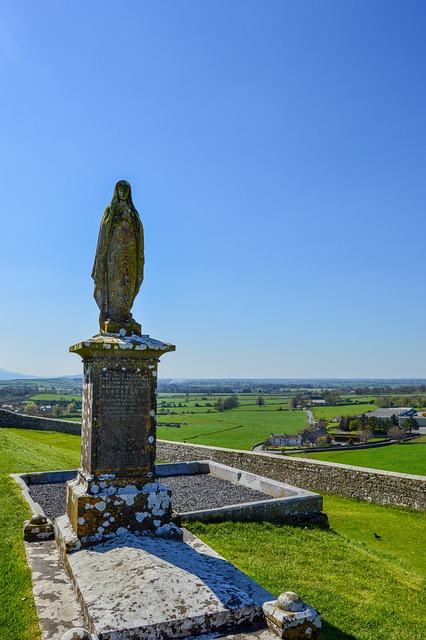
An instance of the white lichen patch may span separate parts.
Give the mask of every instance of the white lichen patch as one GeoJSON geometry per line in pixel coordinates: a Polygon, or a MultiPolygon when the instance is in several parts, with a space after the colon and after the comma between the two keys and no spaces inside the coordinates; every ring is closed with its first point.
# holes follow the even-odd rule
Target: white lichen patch
{"type": "MultiPolygon", "coordinates": [[[[153,436],[150,436],[148,437],[148,441],[151,445],[154,441],[154,437],[153,436]]],[[[149,473],[146,475],[151,476],[152,476],[152,473],[149,473]]]]}
{"type": "Polygon", "coordinates": [[[94,495],[95,494],[99,493],[99,489],[100,490],[98,485],[94,484],[91,487],[91,491],[94,495]]]}
{"type": "Polygon", "coordinates": [[[155,411],[153,410],[150,411],[150,416],[153,417],[155,417],[155,411]]]}
{"type": "Polygon", "coordinates": [[[147,483],[142,489],[142,493],[146,493],[157,492],[159,489],[159,484],[155,482],[153,483],[147,483]]]}
{"type": "Polygon", "coordinates": [[[161,523],[161,520],[160,520],[157,519],[153,521],[154,526],[156,527],[160,527],[161,523]]]}
{"type": "Polygon", "coordinates": [[[101,502],[98,502],[94,505],[97,510],[100,511],[104,511],[106,508],[106,503],[103,501],[99,501],[101,502]]]}
{"type": "Polygon", "coordinates": [[[147,512],[136,512],[135,515],[136,519],[140,524],[145,518],[149,517],[150,514],[147,512]]]}
{"type": "Polygon", "coordinates": [[[120,487],[118,490],[117,495],[127,494],[130,493],[134,493],[134,494],[139,492],[138,488],[134,485],[128,485],[124,487],[120,487]]]}
{"type": "Polygon", "coordinates": [[[123,535],[128,533],[126,528],[122,527],[118,527],[116,532],[118,536],[119,535],[123,535]]]}
{"type": "Polygon", "coordinates": [[[153,515],[160,516],[164,515],[166,511],[170,505],[170,496],[165,492],[161,491],[154,493],[150,493],[148,497],[148,507],[153,515]]]}
{"type": "Polygon", "coordinates": [[[103,343],[103,348],[108,349],[112,348],[111,347],[111,344],[107,343],[103,343]]]}
{"type": "Polygon", "coordinates": [[[104,480],[113,479],[117,476],[114,474],[102,474],[98,476],[98,479],[103,481],[104,480]]]}
{"type": "Polygon", "coordinates": [[[157,372],[155,371],[152,372],[153,377],[156,377],[157,376],[157,372]]]}
{"type": "Polygon", "coordinates": [[[85,518],[81,517],[79,517],[77,521],[79,525],[84,525],[85,523],[85,518]]]}
{"type": "Polygon", "coordinates": [[[89,509],[93,509],[93,505],[89,503],[86,503],[85,505],[85,509],[87,510],[89,509]]]}

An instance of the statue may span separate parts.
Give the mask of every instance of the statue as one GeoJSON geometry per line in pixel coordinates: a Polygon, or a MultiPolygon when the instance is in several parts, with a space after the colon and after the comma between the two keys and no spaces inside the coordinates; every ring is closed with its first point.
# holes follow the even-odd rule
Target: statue
{"type": "Polygon", "coordinates": [[[143,227],[137,211],[132,201],[130,184],[124,180],[120,180],[115,187],[111,203],[106,207],[101,223],[92,275],[95,284],[94,297],[100,310],[99,320],[101,333],[120,333],[124,335],[141,335],[141,325],[134,320],[131,311],[135,298],[138,293],[143,280],[144,258],[144,244],[143,227]]]}

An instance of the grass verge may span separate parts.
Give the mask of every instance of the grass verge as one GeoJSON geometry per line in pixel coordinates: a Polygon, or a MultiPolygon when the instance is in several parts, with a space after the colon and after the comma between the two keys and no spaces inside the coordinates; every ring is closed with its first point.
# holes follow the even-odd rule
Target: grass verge
{"type": "Polygon", "coordinates": [[[79,465],[80,438],[59,433],[0,429],[0,604],[0,640],[34,640],[40,637],[37,617],[31,591],[31,576],[26,561],[22,533],[23,521],[29,517],[30,511],[20,494],[20,490],[8,474],[29,471],[42,471],[75,468],[79,465]]]}

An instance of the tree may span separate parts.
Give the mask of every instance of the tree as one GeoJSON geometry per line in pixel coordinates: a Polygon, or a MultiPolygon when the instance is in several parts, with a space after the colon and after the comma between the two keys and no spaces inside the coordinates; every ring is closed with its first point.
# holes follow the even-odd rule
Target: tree
{"type": "Polygon", "coordinates": [[[264,405],[265,405],[265,401],[263,397],[259,395],[255,402],[256,405],[260,407],[264,405]]]}
{"type": "Polygon", "coordinates": [[[52,408],[52,415],[56,417],[60,417],[62,414],[62,409],[60,405],[59,404],[55,404],[52,408]]]}
{"type": "Polygon", "coordinates": [[[337,404],[342,400],[338,391],[334,390],[335,391],[325,391],[324,394],[324,399],[326,404],[329,405],[335,405],[337,404]]]}
{"type": "Polygon", "coordinates": [[[239,401],[237,396],[233,396],[226,398],[223,403],[223,406],[224,410],[228,410],[236,407],[239,405],[239,401]]]}
{"type": "Polygon", "coordinates": [[[67,406],[67,411],[68,413],[72,413],[75,412],[75,404],[72,402],[70,402],[67,406]]]}
{"type": "Polygon", "coordinates": [[[297,395],[292,397],[290,403],[290,407],[293,409],[297,408],[301,403],[301,399],[300,396],[297,395]]]}
{"type": "Polygon", "coordinates": [[[361,427],[360,421],[357,419],[351,419],[349,423],[349,431],[358,431],[361,427]]]}
{"type": "Polygon", "coordinates": [[[369,440],[373,437],[373,432],[368,429],[363,429],[363,430],[359,432],[358,436],[360,441],[363,443],[367,442],[369,440]]]}
{"type": "Polygon", "coordinates": [[[319,419],[316,424],[316,428],[319,429],[326,429],[327,427],[328,421],[324,419],[319,419]]]}
{"type": "Polygon", "coordinates": [[[214,404],[214,408],[219,412],[223,412],[224,410],[224,404],[222,400],[220,399],[214,404]]]}
{"type": "Polygon", "coordinates": [[[410,416],[404,421],[403,426],[403,430],[404,428],[405,432],[411,434],[412,430],[418,431],[419,427],[417,420],[412,416],[410,416]]]}
{"type": "Polygon", "coordinates": [[[319,447],[324,447],[329,446],[331,442],[331,438],[330,435],[325,435],[327,436],[319,436],[316,440],[316,446],[319,447]]]}
{"type": "Polygon", "coordinates": [[[33,415],[37,413],[38,412],[38,408],[35,402],[30,402],[26,404],[25,405],[24,412],[27,414],[33,415]]]}
{"type": "Polygon", "coordinates": [[[405,434],[404,429],[395,426],[391,426],[388,431],[388,435],[392,440],[396,440],[400,445],[401,442],[404,438],[405,434]]]}
{"type": "Polygon", "coordinates": [[[397,418],[396,414],[392,414],[391,418],[390,419],[390,424],[394,427],[398,427],[399,425],[398,416],[397,418]]]}

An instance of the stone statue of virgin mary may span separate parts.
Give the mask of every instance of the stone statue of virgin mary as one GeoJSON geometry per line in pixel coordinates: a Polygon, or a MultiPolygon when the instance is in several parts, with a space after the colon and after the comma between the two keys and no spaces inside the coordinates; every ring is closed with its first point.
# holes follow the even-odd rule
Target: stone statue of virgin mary
{"type": "Polygon", "coordinates": [[[141,335],[141,325],[134,320],[131,311],[135,298],[138,293],[143,280],[144,260],[144,244],[143,227],[137,211],[132,200],[130,183],[121,179],[115,186],[112,200],[105,210],[101,223],[92,275],[95,284],[94,297],[100,310],[99,320],[101,333],[129,335],[141,335]]]}

